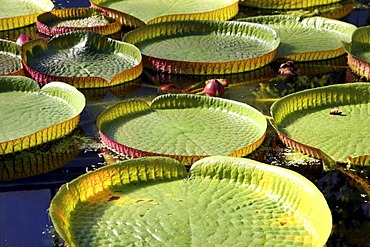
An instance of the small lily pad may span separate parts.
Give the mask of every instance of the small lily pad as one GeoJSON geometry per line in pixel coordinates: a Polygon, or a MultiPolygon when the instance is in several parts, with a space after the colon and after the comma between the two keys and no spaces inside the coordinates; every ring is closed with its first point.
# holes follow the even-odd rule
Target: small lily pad
{"type": "Polygon", "coordinates": [[[267,126],[266,120],[262,113],[246,104],[226,99],[186,94],[170,94],[159,96],[152,101],[150,105],[143,100],[135,99],[122,102],[104,111],[97,119],[97,124],[102,141],[109,147],[119,153],[133,157],[160,155],[174,157],[185,163],[190,164],[203,157],[214,155],[226,155],[240,157],[247,155],[259,146],[264,139],[267,126]]]}
{"type": "Polygon", "coordinates": [[[49,12],[44,13],[38,16],[37,19],[36,25],[39,32],[52,36],[72,31],[81,30],[90,30],[99,33],[103,35],[108,35],[113,34],[121,30],[121,25],[115,20],[102,14],[102,11],[92,8],[67,8],[65,9],[60,9],[49,12]]]}
{"type": "Polygon", "coordinates": [[[173,159],[164,157],[148,157],[129,160],[103,167],[83,175],[61,187],[52,200],[49,211],[55,229],[69,246],[123,246],[236,246],[240,245],[259,246],[324,246],[330,234],[332,226],[331,212],[324,197],[314,184],[299,174],[290,170],[257,162],[249,159],[220,156],[204,158],[192,166],[188,175],[185,166],[173,159]]]}
{"type": "Polygon", "coordinates": [[[315,157],[321,158],[328,166],[333,165],[337,162],[364,165],[370,165],[370,147],[368,144],[368,139],[370,131],[370,117],[369,113],[370,105],[370,83],[358,83],[331,85],[318,88],[305,90],[285,96],[274,103],[271,108],[271,114],[273,118],[270,122],[276,130],[283,142],[292,148],[315,157]]]}
{"type": "Polygon", "coordinates": [[[45,84],[51,81],[62,81],[72,85],[78,88],[93,88],[113,86],[133,80],[140,76],[142,69],[141,54],[138,48],[128,43],[115,40],[91,31],[85,30],[80,30],[59,35],[54,37],[48,42],[42,39],[33,40],[23,45],[21,54],[24,66],[31,76],[41,84],[45,84]]]}
{"type": "Polygon", "coordinates": [[[48,0],[36,0],[38,1],[30,0],[0,0],[0,7],[1,5],[0,14],[0,31],[13,29],[26,26],[35,23],[36,19],[39,14],[47,11],[51,11],[54,7],[53,1],[48,0]]]}
{"type": "Polygon", "coordinates": [[[282,60],[307,61],[330,59],[345,54],[343,43],[351,43],[353,32],[357,29],[355,25],[340,21],[322,17],[315,17],[303,18],[286,15],[273,15],[271,16],[262,16],[239,19],[237,21],[244,21],[258,23],[270,26],[271,28],[275,29],[279,36],[281,42],[278,48],[276,58],[282,60]]]}
{"type": "Polygon", "coordinates": [[[143,55],[143,61],[144,67],[158,71],[179,74],[227,74],[243,72],[253,70],[264,66],[273,60],[280,41],[275,31],[271,28],[264,25],[244,22],[224,21],[176,21],[150,25],[139,28],[129,32],[124,36],[123,40],[138,47],[143,55]]]}
{"type": "Polygon", "coordinates": [[[36,82],[30,78],[19,76],[0,76],[0,114],[1,118],[0,125],[0,154],[14,153],[43,143],[57,139],[66,135],[76,128],[78,124],[80,115],[85,105],[85,97],[76,88],[61,82],[53,82],[45,86],[41,90],[36,82]]]}
{"type": "Polygon", "coordinates": [[[165,1],[151,0],[91,0],[91,6],[95,8],[100,9],[121,22],[122,25],[136,28],[144,25],[170,21],[197,20],[229,20],[237,14],[239,9],[237,0],[231,0],[227,1],[223,0],[190,0],[186,1],[170,0],[165,1]]]}
{"type": "Polygon", "coordinates": [[[23,67],[21,61],[20,50],[20,46],[18,45],[14,42],[6,40],[0,39],[0,75],[22,75],[23,73],[23,67]]]}

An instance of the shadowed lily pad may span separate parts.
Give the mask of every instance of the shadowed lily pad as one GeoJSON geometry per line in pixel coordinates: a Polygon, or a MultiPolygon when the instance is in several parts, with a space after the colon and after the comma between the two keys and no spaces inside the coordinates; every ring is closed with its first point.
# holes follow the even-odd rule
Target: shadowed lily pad
{"type": "Polygon", "coordinates": [[[348,23],[336,20],[320,17],[301,18],[287,15],[277,15],[273,16],[265,16],[251,17],[242,19],[238,19],[238,21],[242,21],[253,22],[267,25],[276,30],[280,38],[281,42],[277,50],[276,59],[281,60],[307,61],[329,59],[343,55],[345,51],[343,43],[350,43],[352,38],[352,33],[356,30],[356,26],[348,23]]]}
{"type": "Polygon", "coordinates": [[[83,175],[65,185],[63,185],[52,200],[49,211],[55,229],[69,246],[111,246],[115,245],[132,246],[144,245],[157,246],[276,246],[324,246],[330,234],[332,226],[331,212],[323,195],[309,180],[297,173],[286,169],[257,162],[249,159],[217,156],[205,158],[197,162],[191,167],[189,177],[184,166],[176,160],[164,157],[150,157],[128,160],[101,168],[83,175]]]}
{"type": "Polygon", "coordinates": [[[150,105],[142,100],[135,99],[122,102],[104,111],[97,119],[97,124],[102,141],[109,147],[117,152],[128,156],[135,157],[158,155],[170,156],[190,165],[202,157],[214,155],[225,155],[241,157],[246,155],[258,147],[264,139],[267,126],[266,119],[260,112],[246,104],[226,99],[186,94],[168,94],[156,97],[150,105]]]}
{"type": "Polygon", "coordinates": [[[46,143],[20,152],[7,154],[0,157],[0,181],[7,181],[36,176],[50,172],[63,166],[76,157],[81,152],[82,138],[76,129],[66,136],[57,140],[46,143]]]}
{"type": "Polygon", "coordinates": [[[60,82],[53,82],[45,86],[40,90],[38,84],[33,80],[29,78],[18,76],[0,76],[0,114],[1,118],[0,125],[0,154],[14,153],[64,136],[71,132],[78,124],[80,115],[85,105],[85,99],[83,95],[73,87],[67,84],[60,82]]]}
{"type": "Polygon", "coordinates": [[[23,65],[33,78],[41,84],[45,84],[51,81],[62,81],[72,85],[78,88],[92,88],[113,86],[133,80],[140,76],[142,69],[141,54],[137,47],[127,43],[111,39],[91,31],[81,30],[63,34],[55,37],[48,42],[42,39],[33,40],[23,45],[21,54],[23,61],[23,65]]]}
{"type": "Polygon", "coordinates": [[[139,28],[129,32],[124,36],[123,41],[133,44],[139,48],[143,55],[143,61],[144,67],[158,71],[180,74],[227,74],[243,72],[253,70],[262,67],[272,61],[274,57],[280,41],[273,29],[263,25],[245,22],[223,21],[176,21],[150,25],[139,28]]]}
{"type": "Polygon", "coordinates": [[[121,25],[115,20],[104,15],[103,15],[101,11],[93,8],[68,8],[64,9],[60,9],[45,13],[38,16],[36,24],[38,31],[48,35],[52,36],[72,31],[81,30],[90,30],[99,33],[103,35],[109,35],[117,32],[121,30],[121,25]]]}
{"type": "Polygon", "coordinates": [[[370,105],[370,83],[353,83],[348,84],[331,85],[319,88],[305,90],[297,93],[293,93],[280,99],[273,104],[271,108],[271,114],[273,118],[271,123],[284,143],[296,150],[322,159],[329,166],[339,162],[343,162],[353,164],[370,165],[370,147],[368,142],[370,130],[370,117],[369,113],[370,105]]]}
{"type": "Polygon", "coordinates": [[[364,77],[368,80],[370,80],[370,54],[369,50],[370,46],[370,26],[363,27],[359,27],[353,34],[352,39],[352,45],[346,45],[346,51],[348,55],[348,64],[351,70],[358,75],[364,77]]]}
{"type": "Polygon", "coordinates": [[[0,75],[23,75],[23,69],[21,61],[20,50],[20,46],[18,45],[14,42],[0,39],[0,75]]]}
{"type": "Polygon", "coordinates": [[[120,21],[123,25],[133,27],[139,27],[148,24],[171,21],[184,20],[229,20],[237,14],[239,9],[237,0],[231,0],[227,1],[223,0],[191,0],[185,1],[169,0],[165,1],[151,0],[143,0],[139,1],[135,0],[90,0],[92,7],[101,9],[112,17],[120,21]]]}
{"type": "Polygon", "coordinates": [[[48,0],[0,0],[0,7],[1,5],[0,14],[0,31],[13,29],[26,26],[35,23],[38,15],[43,12],[50,11],[55,7],[52,1],[48,0]]]}

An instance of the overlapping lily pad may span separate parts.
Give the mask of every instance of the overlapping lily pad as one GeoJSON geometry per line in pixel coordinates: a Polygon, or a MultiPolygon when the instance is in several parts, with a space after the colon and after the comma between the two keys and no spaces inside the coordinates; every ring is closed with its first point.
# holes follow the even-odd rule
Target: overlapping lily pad
{"type": "Polygon", "coordinates": [[[135,0],[90,0],[92,7],[100,9],[104,11],[114,18],[119,20],[123,25],[133,27],[139,27],[148,24],[170,21],[185,20],[229,20],[237,14],[239,9],[237,0],[231,0],[227,1],[223,0],[191,0],[185,1],[169,0],[165,1],[151,0],[143,0],[139,1],[135,0]]]}
{"type": "Polygon", "coordinates": [[[253,22],[267,25],[276,30],[281,40],[281,42],[278,48],[276,58],[282,60],[306,61],[330,59],[345,54],[343,43],[350,43],[352,39],[352,33],[356,30],[356,26],[348,23],[336,20],[320,17],[301,18],[287,15],[277,15],[275,16],[263,16],[243,18],[237,20],[242,21],[253,22]]]}
{"type": "Polygon", "coordinates": [[[172,22],[160,23],[142,27],[129,32],[124,36],[123,40],[129,43],[136,45],[141,51],[143,55],[143,61],[144,67],[159,71],[180,74],[227,74],[243,72],[253,70],[264,66],[273,60],[280,41],[275,31],[267,26],[253,23],[228,21],[176,21],[172,22]]]}
{"type": "Polygon", "coordinates": [[[352,45],[346,45],[346,51],[348,55],[348,64],[352,71],[358,75],[362,76],[368,80],[370,80],[370,55],[369,51],[370,45],[370,26],[364,26],[366,27],[361,27],[356,30],[353,34],[352,39],[352,45]]]}
{"type": "Polygon", "coordinates": [[[138,48],[130,44],[112,39],[91,31],[83,30],[57,35],[48,42],[42,39],[33,40],[23,45],[21,54],[24,67],[32,77],[41,84],[45,84],[51,81],[62,81],[70,84],[78,88],[93,88],[113,86],[133,80],[140,76],[143,69],[142,67],[141,54],[138,48]]]}
{"type": "Polygon", "coordinates": [[[111,18],[107,17],[99,10],[92,8],[68,8],[64,9],[60,9],[49,12],[44,13],[38,16],[36,24],[38,31],[47,35],[53,36],[56,35],[72,31],[81,30],[90,30],[99,33],[103,35],[108,35],[113,34],[121,30],[121,25],[115,20],[111,18]]]}
{"type": "Polygon", "coordinates": [[[186,94],[169,94],[156,97],[150,105],[145,101],[137,99],[127,100],[112,107],[103,112],[97,119],[97,124],[102,141],[109,147],[119,153],[132,157],[137,157],[159,155],[173,157],[187,164],[191,164],[202,157],[214,155],[226,155],[240,157],[244,156],[256,149],[262,142],[265,136],[267,125],[265,117],[260,112],[246,104],[226,99],[186,94]]]}
{"type": "Polygon", "coordinates": [[[63,137],[72,131],[78,124],[80,115],[85,105],[85,97],[76,88],[61,82],[53,82],[45,86],[41,90],[36,82],[29,78],[18,76],[0,76],[0,114],[1,118],[0,125],[0,154],[14,153],[43,143],[63,137]]]}
{"type": "Polygon", "coordinates": [[[38,15],[43,12],[50,11],[54,8],[53,2],[49,0],[36,0],[38,1],[30,0],[0,0],[0,7],[1,5],[0,14],[0,31],[13,29],[26,26],[35,23],[38,15]]]}
{"type": "Polygon", "coordinates": [[[282,98],[274,103],[271,108],[271,114],[273,118],[271,123],[278,133],[279,137],[289,146],[304,153],[323,159],[329,166],[339,162],[354,164],[366,165],[370,165],[370,147],[368,142],[370,130],[370,117],[369,113],[370,105],[370,83],[356,83],[332,85],[319,88],[305,90],[300,92],[291,94],[282,98]]]}
{"type": "Polygon", "coordinates": [[[206,158],[197,162],[191,167],[189,177],[184,166],[176,160],[164,157],[150,157],[128,160],[101,168],[81,176],[60,188],[50,205],[50,215],[55,229],[69,246],[83,246],[87,245],[100,246],[118,245],[131,246],[145,245],[156,246],[230,246],[236,245],[263,246],[324,246],[330,234],[332,226],[331,212],[321,192],[307,179],[295,172],[286,169],[268,165],[247,159],[219,156],[206,158]]]}
{"type": "Polygon", "coordinates": [[[14,42],[6,40],[0,39],[0,75],[22,75],[23,73],[23,69],[21,61],[20,50],[20,46],[18,45],[14,42]]]}

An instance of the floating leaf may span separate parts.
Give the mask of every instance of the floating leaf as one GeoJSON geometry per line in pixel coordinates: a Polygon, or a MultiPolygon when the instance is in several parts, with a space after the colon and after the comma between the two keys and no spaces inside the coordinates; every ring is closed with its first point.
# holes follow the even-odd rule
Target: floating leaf
{"type": "Polygon", "coordinates": [[[111,18],[104,16],[101,11],[91,8],[68,8],[64,9],[60,9],[45,13],[38,16],[36,24],[38,31],[48,35],[52,36],[72,31],[81,30],[90,30],[99,33],[103,35],[108,35],[113,34],[121,30],[121,25],[115,20],[111,18]]]}
{"type": "Polygon", "coordinates": [[[21,61],[20,52],[20,46],[18,45],[14,42],[0,39],[0,75],[22,75],[23,73],[23,69],[21,61]]]}
{"type": "Polygon", "coordinates": [[[119,20],[123,25],[133,27],[139,27],[148,24],[171,21],[198,20],[229,20],[237,14],[239,9],[237,0],[191,0],[185,1],[169,0],[165,1],[151,0],[143,0],[139,1],[135,0],[91,0],[92,7],[97,8],[102,10],[114,18],[119,20]]]}
{"type": "Polygon", "coordinates": [[[73,87],[67,84],[60,82],[53,82],[45,86],[40,90],[38,84],[33,80],[25,77],[17,76],[0,76],[0,114],[1,118],[0,125],[0,154],[14,153],[64,136],[71,132],[78,124],[80,115],[85,105],[85,99],[83,95],[73,87]]]}
{"type": "Polygon", "coordinates": [[[38,15],[43,12],[50,11],[55,7],[52,1],[48,0],[0,0],[1,9],[0,10],[0,31],[13,29],[26,26],[35,23],[38,15]]]}
{"type": "Polygon", "coordinates": [[[273,16],[265,16],[251,17],[237,20],[263,24],[269,26],[277,31],[281,42],[278,48],[276,58],[281,60],[307,61],[328,59],[340,56],[345,53],[343,42],[350,43],[352,38],[352,33],[356,30],[356,26],[348,23],[336,20],[320,17],[301,18],[287,15],[277,15],[273,16]]]}
{"type": "Polygon", "coordinates": [[[262,0],[264,1],[258,0],[243,0],[239,2],[242,4],[240,5],[266,9],[282,9],[286,10],[299,9],[311,7],[318,7],[335,3],[342,2],[341,0],[282,0],[276,1],[262,0]]]}
{"type": "Polygon", "coordinates": [[[104,111],[97,119],[97,124],[102,141],[109,147],[122,154],[134,157],[139,157],[151,155],[162,155],[176,158],[185,163],[190,164],[203,157],[214,155],[225,155],[241,157],[246,155],[258,147],[264,139],[267,126],[266,119],[260,112],[246,104],[220,98],[185,94],[169,94],[159,96],[152,101],[151,106],[142,100],[135,99],[122,102],[104,111]]]}
{"type": "Polygon", "coordinates": [[[57,35],[48,42],[42,39],[34,40],[25,44],[22,48],[21,54],[24,66],[33,78],[41,84],[45,84],[51,81],[62,81],[72,85],[78,88],[92,88],[113,86],[133,80],[140,76],[142,69],[141,54],[137,47],[130,44],[109,38],[91,31],[83,30],[57,35]]]}
{"type": "Polygon", "coordinates": [[[191,168],[189,178],[184,166],[176,160],[163,157],[150,157],[134,159],[103,167],[81,176],[67,184],[63,185],[52,200],[49,211],[54,227],[69,246],[83,246],[87,245],[100,246],[118,245],[131,246],[143,245],[158,246],[231,246],[237,245],[262,246],[324,246],[330,234],[332,226],[331,212],[321,192],[309,180],[297,173],[283,168],[273,166],[242,158],[222,157],[208,157],[195,163],[191,168]]]}
{"type": "Polygon", "coordinates": [[[301,152],[323,159],[326,165],[331,165],[337,162],[341,162],[365,165],[370,165],[370,147],[367,142],[370,131],[370,117],[369,113],[370,105],[370,83],[351,83],[326,86],[319,88],[305,90],[285,96],[274,103],[271,108],[271,114],[273,118],[271,123],[278,133],[280,138],[289,146],[301,152]]]}
{"type": "Polygon", "coordinates": [[[363,27],[359,27],[353,34],[352,39],[352,44],[346,46],[346,51],[348,55],[348,64],[351,70],[358,75],[364,77],[368,80],[370,80],[370,56],[369,52],[370,42],[370,26],[363,27]]]}
{"type": "Polygon", "coordinates": [[[123,40],[136,46],[140,49],[143,55],[143,61],[144,67],[159,71],[180,74],[227,74],[243,72],[253,70],[262,67],[272,61],[274,57],[280,41],[274,30],[264,25],[244,22],[222,21],[176,21],[150,25],[139,28],[129,32],[124,36],[123,40]]]}

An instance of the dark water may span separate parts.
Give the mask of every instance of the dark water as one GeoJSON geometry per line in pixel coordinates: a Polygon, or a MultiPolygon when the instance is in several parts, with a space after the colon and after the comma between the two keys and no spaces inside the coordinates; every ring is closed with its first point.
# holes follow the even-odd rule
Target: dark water
{"type": "MultiPolygon", "coordinates": [[[[36,174],[49,170],[53,170],[40,175],[3,182],[0,182],[0,247],[11,246],[17,247],[30,246],[40,247],[49,246],[62,246],[62,242],[55,233],[48,215],[48,209],[50,201],[61,185],[86,172],[95,169],[104,163],[104,159],[99,155],[100,150],[95,122],[96,117],[107,107],[124,99],[136,97],[151,99],[158,95],[156,84],[176,81],[185,86],[191,81],[203,79],[187,78],[147,73],[130,87],[107,91],[83,90],[88,99],[87,105],[81,116],[81,123],[79,129],[72,134],[78,137],[70,141],[77,143],[77,151],[69,161],[61,167],[55,170],[47,166],[40,168],[31,168],[35,170],[26,172],[25,175],[36,174]]],[[[370,246],[370,208],[368,194],[352,180],[339,171],[331,172],[326,172],[316,168],[308,168],[308,171],[303,171],[292,164],[291,168],[303,173],[316,184],[323,193],[332,211],[334,225],[332,234],[328,241],[327,246],[370,246]]],[[[266,87],[272,89],[267,93],[272,97],[281,96],[291,92],[311,87],[347,82],[349,72],[344,61],[339,61],[339,68],[334,71],[305,77],[305,81],[290,83],[279,81],[273,78],[261,81],[266,87]]],[[[268,115],[269,103],[260,103],[254,98],[248,96],[261,94],[260,84],[252,81],[260,81],[261,77],[252,74],[231,79],[237,81],[245,80],[247,82],[231,89],[225,96],[251,104],[268,115]]],[[[347,16],[344,20],[359,26],[369,25],[369,12],[366,5],[347,16]]],[[[72,1],[55,1],[56,7],[67,7],[90,6],[88,1],[72,1]]],[[[0,163],[1,174],[14,174],[13,167],[2,165],[6,161],[1,157],[0,163]]],[[[358,176],[369,184],[368,177],[370,170],[364,168],[357,171],[358,176]]],[[[57,143],[45,146],[45,150],[52,149],[57,143]]],[[[274,164],[275,156],[268,161],[274,164]]]]}

